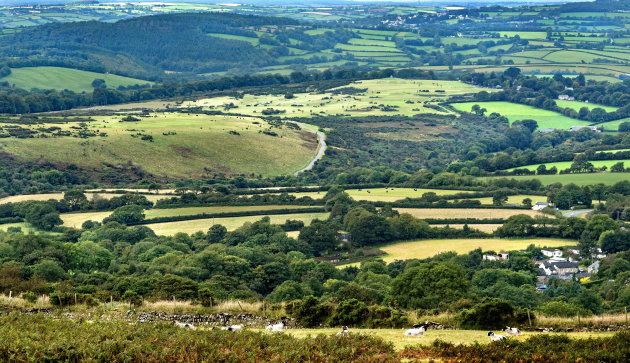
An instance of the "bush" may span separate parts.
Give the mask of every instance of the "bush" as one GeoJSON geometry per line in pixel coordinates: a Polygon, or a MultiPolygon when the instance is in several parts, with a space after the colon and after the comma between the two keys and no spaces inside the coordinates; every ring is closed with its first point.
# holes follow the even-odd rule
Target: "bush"
{"type": "Polygon", "coordinates": [[[341,302],[336,308],[330,320],[330,326],[341,326],[345,325],[350,326],[358,326],[364,323],[368,316],[368,310],[365,304],[355,299],[349,299],[341,302]]]}
{"type": "Polygon", "coordinates": [[[291,305],[292,316],[297,320],[300,325],[306,328],[313,328],[319,326],[328,319],[332,311],[332,306],[328,304],[321,304],[318,299],[313,296],[308,296],[303,300],[295,300],[291,305]]]}
{"type": "Polygon", "coordinates": [[[462,328],[475,329],[501,329],[507,325],[511,325],[515,320],[515,309],[510,303],[504,300],[493,298],[484,298],[481,302],[477,304],[470,309],[466,309],[460,312],[456,317],[456,319],[462,328]]]}
{"type": "Polygon", "coordinates": [[[575,317],[578,313],[582,316],[590,316],[591,314],[589,311],[579,306],[563,301],[552,301],[544,304],[540,306],[537,310],[544,314],[548,316],[565,317],[575,317]]]}
{"type": "Polygon", "coordinates": [[[22,294],[22,298],[31,304],[36,302],[37,300],[37,295],[31,292],[25,292],[22,294]]]}

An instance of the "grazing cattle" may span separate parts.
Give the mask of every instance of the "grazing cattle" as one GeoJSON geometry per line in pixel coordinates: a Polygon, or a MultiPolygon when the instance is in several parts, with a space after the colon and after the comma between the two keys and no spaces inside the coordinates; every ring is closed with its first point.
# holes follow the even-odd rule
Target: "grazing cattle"
{"type": "Polygon", "coordinates": [[[424,335],[424,332],[429,328],[425,325],[421,325],[417,324],[411,329],[407,329],[404,333],[405,336],[411,336],[420,337],[424,335]]]}
{"type": "Polygon", "coordinates": [[[505,329],[507,337],[508,336],[516,336],[521,335],[521,331],[517,328],[511,328],[508,326],[507,325],[505,329]]]}
{"type": "Polygon", "coordinates": [[[187,328],[193,330],[195,330],[195,328],[192,324],[188,323],[183,323],[175,321],[175,325],[181,328],[187,328]]]}
{"type": "Polygon", "coordinates": [[[498,335],[493,332],[489,332],[488,335],[490,337],[491,341],[498,341],[506,339],[506,337],[502,335],[498,335]]]}
{"type": "Polygon", "coordinates": [[[343,326],[341,331],[336,334],[336,336],[344,336],[349,335],[349,331],[347,326],[343,326]]]}
{"type": "Polygon", "coordinates": [[[281,332],[284,330],[285,326],[284,320],[277,324],[270,324],[266,326],[265,331],[276,332],[281,332]]]}

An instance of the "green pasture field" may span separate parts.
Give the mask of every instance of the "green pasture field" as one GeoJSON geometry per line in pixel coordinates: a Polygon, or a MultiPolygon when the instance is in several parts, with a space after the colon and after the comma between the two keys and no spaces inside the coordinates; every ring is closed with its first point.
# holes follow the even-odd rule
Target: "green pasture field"
{"type": "Polygon", "coordinates": [[[557,239],[536,238],[534,239],[452,239],[424,240],[401,242],[381,246],[377,247],[388,254],[382,258],[387,264],[397,260],[418,259],[422,259],[431,257],[441,253],[450,252],[455,252],[459,254],[465,254],[475,249],[480,248],[485,251],[491,250],[496,252],[526,249],[529,245],[533,244],[539,247],[556,247],[576,245],[576,241],[557,239]]]}
{"type": "MultiPolygon", "coordinates": [[[[393,343],[396,350],[401,350],[407,346],[424,345],[431,345],[434,341],[439,340],[454,344],[472,344],[476,342],[483,344],[487,344],[491,342],[487,335],[488,331],[472,330],[434,330],[430,329],[426,331],[423,337],[412,337],[403,335],[405,329],[353,329],[349,329],[351,334],[360,334],[380,337],[384,340],[393,343]]],[[[338,328],[325,328],[321,329],[288,329],[284,331],[287,334],[300,338],[322,334],[327,335],[333,335],[341,330],[338,328]]],[[[571,333],[563,333],[574,339],[583,338],[600,338],[613,336],[614,332],[573,332],[571,333]]],[[[524,340],[534,335],[543,334],[558,334],[556,333],[524,332],[520,336],[509,338],[517,340],[524,340]]]]}
{"type": "MultiPolygon", "coordinates": [[[[393,208],[400,213],[408,213],[419,219],[426,219],[437,218],[441,219],[445,218],[449,219],[460,218],[491,219],[495,219],[499,218],[506,219],[511,216],[523,214],[531,216],[544,215],[540,212],[529,209],[507,209],[455,208],[393,208]]],[[[538,199],[541,201],[546,198],[542,197],[538,199]]]]}
{"type": "Polygon", "coordinates": [[[518,120],[531,119],[536,120],[540,129],[550,128],[563,129],[568,129],[572,126],[583,125],[588,125],[588,122],[567,117],[556,112],[537,108],[532,106],[500,101],[495,102],[477,102],[455,103],[450,105],[460,111],[470,112],[473,105],[477,104],[482,108],[487,108],[487,114],[496,112],[508,118],[511,123],[518,120]]]}
{"type": "MultiPolygon", "coordinates": [[[[599,82],[606,81],[612,83],[622,82],[619,78],[610,76],[600,75],[592,75],[586,74],[584,78],[588,81],[590,80],[599,82]]],[[[546,75],[537,74],[536,77],[545,77],[550,78],[554,75],[544,74],[546,75]]],[[[563,77],[575,77],[578,75],[564,74],[563,77]]],[[[556,100],[556,103],[561,102],[580,102],[578,101],[564,101],[556,100]]],[[[606,106],[602,106],[590,104],[591,106],[598,107],[608,107],[606,106]]],[[[567,107],[565,106],[559,106],[562,107],[567,107]]]]}
{"type": "MultiPolygon", "coordinates": [[[[282,209],[294,209],[297,211],[304,208],[308,208],[308,206],[276,205],[265,205],[263,206],[223,206],[201,207],[192,207],[165,209],[153,209],[145,210],[146,219],[161,217],[184,216],[190,215],[222,213],[252,211],[264,211],[282,209]]],[[[64,223],[64,226],[79,228],[86,221],[90,220],[100,222],[105,218],[112,214],[111,210],[101,212],[64,213],[60,216],[64,223]]]]}
{"type": "Polygon", "coordinates": [[[522,32],[512,31],[500,31],[502,32],[498,32],[502,38],[506,36],[509,38],[511,38],[517,35],[522,39],[545,39],[547,34],[544,32],[526,31],[522,32]]]}
{"type": "Polygon", "coordinates": [[[587,63],[593,63],[595,58],[607,58],[606,56],[584,52],[585,51],[573,51],[571,50],[567,51],[560,51],[552,52],[543,59],[557,63],[570,63],[579,62],[583,61],[587,63]]]}
{"type": "Polygon", "coordinates": [[[386,60],[394,58],[394,59],[399,60],[403,59],[408,61],[409,57],[403,57],[398,53],[391,52],[383,48],[383,51],[354,51],[348,52],[356,56],[354,57],[367,58],[365,57],[373,58],[376,60],[386,60]]]}
{"type": "Polygon", "coordinates": [[[259,45],[259,38],[250,37],[235,35],[230,34],[212,33],[207,33],[207,35],[226,39],[238,40],[247,42],[255,46],[259,45]]]}
{"type": "Polygon", "coordinates": [[[67,89],[76,92],[84,92],[92,91],[93,87],[90,85],[94,79],[104,79],[108,88],[116,88],[120,86],[130,86],[138,84],[152,84],[152,82],[110,74],[97,73],[68,68],[43,66],[39,67],[11,68],[11,74],[0,79],[0,81],[5,81],[18,88],[29,90],[33,88],[62,90],[67,89]]]}
{"type": "Polygon", "coordinates": [[[335,48],[353,52],[358,52],[360,53],[365,52],[369,54],[380,54],[381,52],[394,53],[402,53],[402,51],[396,48],[392,47],[377,46],[359,45],[337,44],[335,48]]]}
{"type": "MultiPolygon", "coordinates": [[[[522,63],[516,63],[512,65],[494,66],[496,65],[464,65],[454,66],[454,69],[465,69],[474,70],[480,72],[502,72],[511,67],[517,67],[521,69],[524,74],[540,73],[541,74],[553,74],[557,73],[572,74],[582,73],[586,75],[602,75],[612,77],[617,77],[622,74],[626,73],[630,73],[630,67],[617,64],[552,64],[536,62],[532,60],[531,64],[526,64],[524,58],[522,63]]],[[[425,70],[444,71],[448,70],[448,66],[426,66],[421,69],[425,70]]],[[[519,55],[522,53],[515,53],[511,55],[519,55]]]]}
{"type": "Polygon", "coordinates": [[[598,151],[599,154],[599,152],[604,153],[616,153],[621,152],[630,151],[630,149],[619,149],[615,150],[612,150],[598,151]]]}
{"type": "Polygon", "coordinates": [[[597,126],[605,127],[604,128],[605,131],[618,131],[619,127],[620,124],[626,122],[630,122],[630,118],[623,118],[625,119],[621,119],[613,121],[597,124],[597,126]]]}
{"type": "MultiPolygon", "coordinates": [[[[50,162],[74,163],[85,168],[101,168],[105,162],[114,165],[132,163],[157,176],[188,178],[202,177],[209,170],[230,174],[253,173],[267,176],[293,173],[305,166],[315,157],[318,147],[316,135],[311,131],[273,128],[276,137],[260,133],[270,127],[267,123],[257,118],[170,113],[161,113],[145,117],[140,122],[120,122],[122,116],[93,117],[97,120],[89,123],[89,130],[107,133],[107,137],[98,136],[85,139],[70,136],[26,139],[3,138],[0,142],[4,152],[26,160],[36,160],[45,154],[50,162]],[[153,136],[153,142],[141,140],[138,134],[153,136]],[[229,134],[230,130],[240,135],[229,134]]],[[[69,131],[74,124],[41,124],[32,127],[58,126],[69,131]]]]}
{"type": "Polygon", "coordinates": [[[396,43],[392,41],[384,41],[369,39],[363,39],[353,38],[348,41],[349,44],[353,45],[362,46],[381,47],[392,48],[396,48],[396,43]]]}
{"type": "MultiPolygon", "coordinates": [[[[530,165],[522,166],[515,168],[508,169],[509,172],[515,169],[520,169],[535,170],[541,165],[545,165],[548,169],[555,166],[559,171],[564,170],[570,168],[573,162],[571,161],[565,162],[559,162],[530,165]]],[[[590,161],[593,166],[597,168],[601,168],[605,166],[609,169],[613,165],[619,162],[623,162],[625,167],[630,167],[630,160],[627,159],[623,160],[600,160],[590,161]]]]}
{"type": "Polygon", "coordinates": [[[591,185],[595,185],[601,183],[607,185],[612,185],[618,182],[626,180],[630,180],[630,173],[617,173],[601,172],[599,173],[565,174],[550,175],[522,176],[494,177],[485,177],[480,179],[487,180],[493,178],[503,178],[519,180],[529,180],[536,179],[540,180],[543,185],[547,185],[555,183],[561,183],[564,185],[572,183],[580,186],[591,185]]]}
{"type": "MultiPolygon", "coordinates": [[[[191,234],[200,231],[206,232],[212,225],[219,224],[224,226],[229,230],[234,230],[240,227],[247,222],[254,222],[259,220],[266,216],[258,216],[236,217],[218,218],[214,218],[195,220],[176,222],[169,222],[153,224],[148,225],[157,235],[173,235],[179,232],[191,234]]],[[[269,215],[271,224],[283,224],[287,220],[302,220],[308,226],[313,219],[328,219],[328,213],[294,213],[296,214],[269,215]]]]}
{"type": "Polygon", "coordinates": [[[9,228],[13,227],[17,227],[21,228],[22,232],[26,234],[31,234],[29,233],[38,234],[42,233],[41,231],[33,227],[28,223],[22,222],[24,223],[18,223],[0,224],[0,231],[2,231],[6,232],[9,228]]]}
{"type": "Polygon", "coordinates": [[[590,103],[578,101],[555,100],[558,107],[565,108],[570,108],[574,110],[579,111],[582,107],[586,107],[590,110],[597,108],[601,108],[608,112],[614,112],[619,108],[615,107],[607,106],[590,103]]]}
{"type": "Polygon", "coordinates": [[[277,115],[281,117],[309,117],[315,115],[337,115],[368,116],[403,115],[409,116],[421,113],[441,113],[432,109],[423,107],[423,102],[437,99],[444,100],[447,96],[472,93],[477,93],[481,89],[456,81],[422,80],[389,78],[373,80],[359,81],[340,88],[352,87],[366,89],[365,93],[350,95],[326,93],[322,94],[312,93],[296,93],[292,99],[287,99],[283,95],[254,95],[246,94],[243,98],[225,97],[208,98],[185,102],[183,106],[196,107],[200,106],[212,110],[223,110],[225,105],[231,103],[239,107],[233,110],[241,114],[256,115],[261,115],[263,110],[270,108],[286,112],[277,115]],[[379,105],[398,107],[394,112],[383,111],[379,105]],[[429,92],[420,92],[424,90],[429,92]]]}

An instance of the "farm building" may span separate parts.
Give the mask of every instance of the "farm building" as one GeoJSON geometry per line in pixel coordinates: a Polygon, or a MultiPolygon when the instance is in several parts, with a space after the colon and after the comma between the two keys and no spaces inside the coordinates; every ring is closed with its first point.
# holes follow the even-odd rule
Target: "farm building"
{"type": "Polygon", "coordinates": [[[551,205],[550,203],[536,202],[536,203],[532,208],[532,210],[538,211],[543,209],[547,207],[551,207],[551,205]]]}
{"type": "Polygon", "coordinates": [[[569,130],[570,131],[578,131],[584,128],[588,128],[596,132],[600,132],[599,128],[595,126],[585,126],[582,125],[578,126],[571,126],[569,130]]]}
{"type": "Polygon", "coordinates": [[[575,99],[575,98],[571,96],[564,94],[566,95],[560,95],[558,96],[558,100],[569,101],[574,101],[575,99]]]}

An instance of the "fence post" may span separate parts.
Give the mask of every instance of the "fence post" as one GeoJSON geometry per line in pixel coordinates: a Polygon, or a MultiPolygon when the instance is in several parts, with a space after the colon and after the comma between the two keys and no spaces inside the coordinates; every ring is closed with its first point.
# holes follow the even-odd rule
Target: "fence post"
{"type": "Polygon", "coordinates": [[[628,324],[628,312],[627,307],[624,307],[625,316],[625,320],[627,326],[628,324]]]}
{"type": "Polygon", "coordinates": [[[530,313],[529,307],[527,310],[528,319],[530,328],[531,326],[532,328],[532,323],[530,313]]]}

